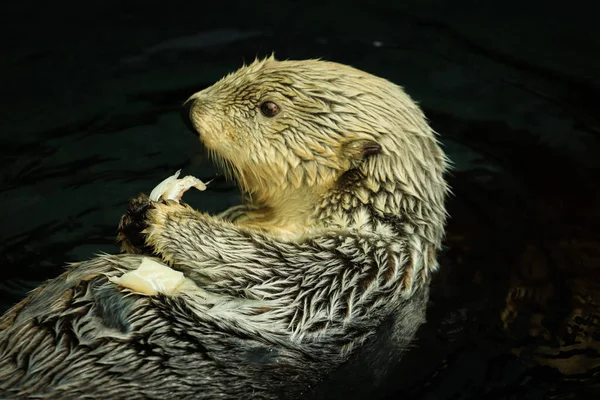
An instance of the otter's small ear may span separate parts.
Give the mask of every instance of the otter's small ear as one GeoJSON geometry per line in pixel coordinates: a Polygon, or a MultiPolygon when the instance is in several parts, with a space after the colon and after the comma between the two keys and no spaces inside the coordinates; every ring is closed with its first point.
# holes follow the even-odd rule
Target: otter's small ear
{"type": "Polygon", "coordinates": [[[364,141],[362,149],[363,151],[363,157],[366,157],[378,154],[380,153],[382,149],[381,145],[376,142],[372,141],[364,141]]]}
{"type": "Polygon", "coordinates": [[[344,154],[347,158],[350,163],[350,167],[353,168],[357,167],[365,158],[375,155],[381,152],[382,148],[381,145],[374,141],[370,140],[356,140],[345,145],[343,149],[344,154]]]}

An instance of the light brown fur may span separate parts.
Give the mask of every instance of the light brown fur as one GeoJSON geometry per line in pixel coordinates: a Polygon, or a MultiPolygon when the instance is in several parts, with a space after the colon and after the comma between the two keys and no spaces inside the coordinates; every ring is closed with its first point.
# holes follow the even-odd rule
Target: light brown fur
{"type": "MultiPolygon", "coordinates": [[[[371,206],[378,215],[390,214],[428,220],[413,226],[419,238],[433,245],[427,252],[438,250],[446,219],[444,200],[449,190],[443,177],[448,162],[422,112],[402,88],[386,80],[345,65],[318,60],[278,61],[271,57],[253,63],[227,76],[209,88],[190,97],[194,103],[190,117],[210,155],[238,182],[245,196],[245,211],[236,220],[240,225],[295,238],[314,227],[347,228],[353,224],[348,211],[361,204],[371,206]],[[282,112],[273,119],[263,117],[258,110],[260,103],[269,100],[281,104],[282,112]],[[352,169],[366,177],[353,187],[340,188],[340,177],[352,169]],[[375,141],[382,146],[382,153],[373,157],[364,157],[361,151],[363,144],[375,141]],[[376,113],[365,113],[369,109],[377,109],[376,113]]],[[[435,257],[428,257],[432,262],[430,269],[436,269],[435,257]]]]}

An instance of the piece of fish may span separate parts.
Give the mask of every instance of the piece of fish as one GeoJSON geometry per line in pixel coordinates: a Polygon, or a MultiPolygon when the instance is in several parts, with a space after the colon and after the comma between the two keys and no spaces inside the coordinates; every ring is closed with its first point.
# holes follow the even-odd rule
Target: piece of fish
{"type": "Polygon", "coordinates": [[[119,277],[109,277],[110,281],[116,284],[129,289],[134,292],[151,296],[160,293],[170,295],[177,293],[178,288],[184,283],[185,279],[184,274],[154,260],[149,258],[144,258],[138,268],[132,271],[127,272],[119,277]]]}
{"type": "Polygon", "coordinates": [[[178,179],[181,172],[179,169],[174,175],[170,176],[158,184],[152,191],[149,197],[151,201],[158,201],[162,198],[164,200],[173,200],[179,202],[186,191],[193,187],[201,191],[206,190],[206,184],[197,178],[190,175],[183,177],[185,178],[178,179]]]}

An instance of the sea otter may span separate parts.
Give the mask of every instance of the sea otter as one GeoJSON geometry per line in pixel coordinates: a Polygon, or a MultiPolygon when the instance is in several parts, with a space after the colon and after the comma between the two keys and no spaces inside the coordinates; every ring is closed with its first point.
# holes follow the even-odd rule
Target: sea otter
{"type": "Polygon", "coordinates": [[[354,362],[360,354],[371,358],[366,372],[385,370],[411,342],[418,327],[423,323],[431,275],[438,267],[436,257],[444,232],[446,213],[444,204],[448,189],[444,176],[448,162],[421,110],[402,88],[386,80],[344,65],[319,60],[277,61],[272,57],[244,66],[208,88],[191,96],[184,106],[186,120],[212,158],[238,183],[246,198],[243,204],[214,217],[175,201],[153,201],[143,195],[132,201],[120,225],[119,239],[126,254],[105,255],[73,265],[63,275],[44,284],[0,319],[0,398],[249,399],[296,399],[311,393],[330,373],[354,362]],[[173,294],[141,294],[114,283],[114,278],[135,269],[149,259],[183,273],[187,282],[173,294]],[[385,352],[376,345],[385,336],[385,352]]]}

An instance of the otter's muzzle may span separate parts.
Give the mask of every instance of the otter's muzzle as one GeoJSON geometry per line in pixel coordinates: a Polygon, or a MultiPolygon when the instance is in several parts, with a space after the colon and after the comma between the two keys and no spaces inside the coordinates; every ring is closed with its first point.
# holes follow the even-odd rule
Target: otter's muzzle
{"type": "Polygon", "coordinates": [[[199,133],[194,127],[191,118],[191,113],[196,99],[190,98],[182,106],[181,111],[181,115],[184,123],[188,129],[193,135],[197,137],[199,133]]]}

